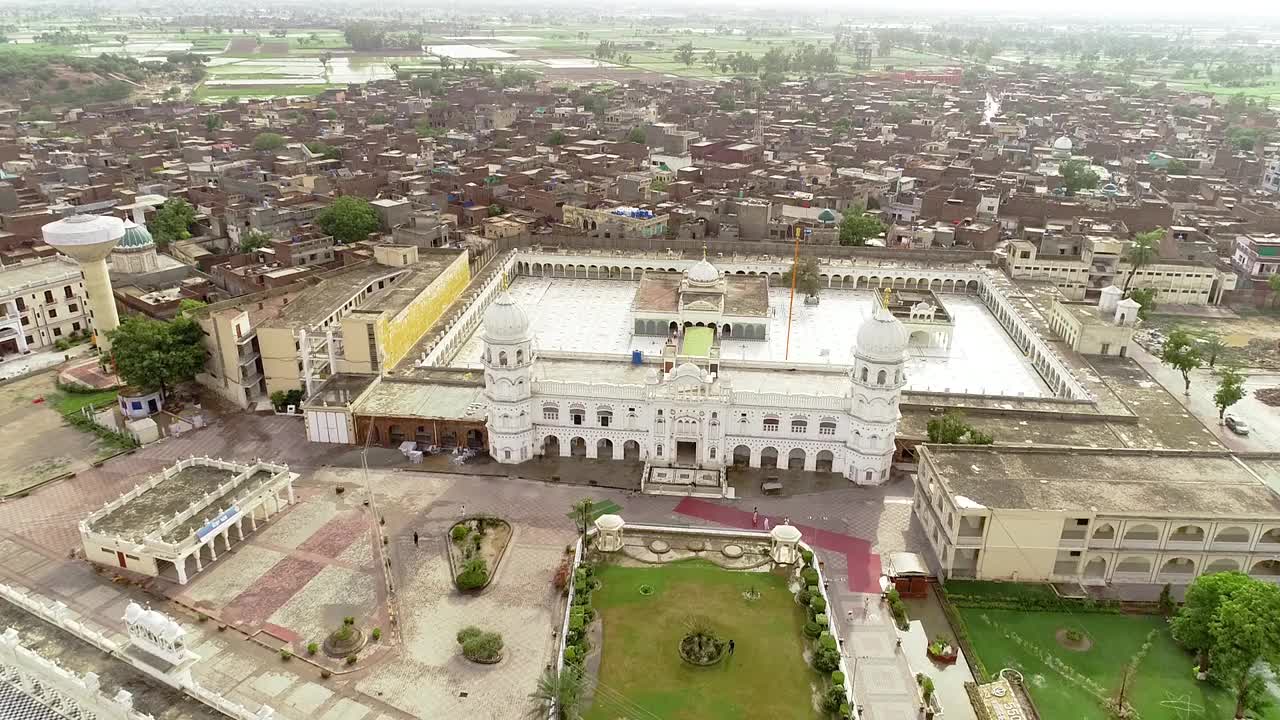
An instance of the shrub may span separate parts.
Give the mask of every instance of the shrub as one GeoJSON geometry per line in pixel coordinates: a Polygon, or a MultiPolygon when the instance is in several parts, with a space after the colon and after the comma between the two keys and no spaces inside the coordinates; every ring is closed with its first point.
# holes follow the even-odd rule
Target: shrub
{"type": "Polygon", "coordinates": [[[377,641],[380,639],[382,632],[380,628],[376,627],[371,631],[371,637],[373,641],[377,641]]]}
{"type": "Polygon", "coordinates": [[[806,586],[815,586],[818,582],[818,575],[817,570],[811,567],[806,567],[801,573],[801,578],[803,579],[806,586]]]}
{"type": "Polygon", "coordinates": [[[572,664],[578,660],[577,648],[571,645],[566,647],[564,657],[566,662],[572,664]]]}
{"type": "Polygon", "coordinates": [[[935,688],[933,680],[929,676],[918,675],[919,682],[923,696],[926,701],[933,695],[935,688]]]}
{"type": "Polygon", "coordinates": [[[810,606],[816,614],[825,612],[826,606],[826,600],[819,595],[813,595],[810,600],[810,606]]]}
{"type": "Polygon", "coordinates": [[[332,677],[332,672],[328,669],[322,669],[319,676],[323,679],[328,679],[332,677]]]}
{"type": "Polygon", "coordinates": [[[801,556],[806,567],[812,567],[814,559],[814,553],[809,550],[801,550],[801,556]]]}
{"type": "Polygon", "coordinates": [[[797,594],[797,599],[799,603],[805,606],[808,606],[810,601],[810,595],[809,591],[807,587],[800,590],[797,594]]]}
{"type": "Polygon", "coordinates": [[[345,616],[343,620],[344,625],[351,626],[355,624],[355,620],[354,616],[345,616]]]}
{"type": "Polygon", "coordinates": [[[828,689],[823,698],[822,705],[823,709],[829,713],[835,713],[842,705],[846,704],[847,698],[845,694],[843,686],[835,686],[828,689]]]}
{"type": "Polygon", "coordinates": [[[475,626],[467,626],[457,632],[456,637],[456,641],[460,644],[464,644],[468,641],[484,633],[484,631],[475,626]]]}
{"type": "Polygon", "coordinates": [[[805,636],[811,639],[817,639],[823,631],[817,623],[813,621],[807,621],[803,627],[803,632],[805,636]]]}
{"type": "Polygon", "coordinates": [[[1084,634],[1080,630],[1072,629],[1065,630],[1065,638],[1071,642],[1079,642],[1084,639],[1084,634]]]}
{"type": "Polygon", "coordinates": [[[838,652],[832,648],[820,647],[813,652],[812,661],[812,666],[819,672],[825,675],[835,671],[839,668],[840,656],[838,652]]]}
{"type": "Polygon", "coordinates": [[[282,649],[280,652],[280,656],[282,661],[289,661],[292,657],[292,653],[287,649],[282,649]]]}
{"type": "Polygon", "coordinates": [[[825,613],[817,613],[814,617],[814,622],[818,624],[821,627],[825,628],[829,626],[829,622],[828,617],[825,613]]]}
{"type": "Polygon", "coordinates": [[[490,632],[483,632],[463,642],[462,651],[465,658],[478,662],[487,662],[496,660],[500,657],[503,646],[503,640],[499,634],[490,632]]]}
{"type": "Polygon", "coordinates": [[[481,557],[474,557],[466,562],[462,571],[456,578],[456,583],[460,590],[470,590],[482,587],[490,580],[486,561],[481,557]]]}
{"type": "Polygon", "coordinates": [[[356,654],[351,654],[346,657],[345,661],[347,665],[355,665],[358,659],[356,654]]]}
{"type": "Polygon", "coordinates": [[[839,686],[843,686],[845,681],[845,675],[842,671],[832,671],[831,678],[832,683],[839,686]]]}
{"type": "Polygon", "coordinates": [[[470,531],[465,525],[456,525],[451,531],[451,537],[454,542],[459,544],[466,538],[470,531]]]}
{"type": "Polygon", "coordinates": [[[837,647],[837,643],[835,637],[830,634],[829,632],[823,631],[818,638],[820,647],[835,650],[837,647]]]}
{"type": "Polygon", "coordinates": [[[201,623],[207,622],[208,618],[209,619],[207,615],[203,614],[199,614],[197,618],[197,621],[201,623]]]}
{"type": "Polygon", "coordinates": [[[310,642],[306,647],[307,655],[315,655],[318,651],[319,647],[317,642],[310,642]]]}

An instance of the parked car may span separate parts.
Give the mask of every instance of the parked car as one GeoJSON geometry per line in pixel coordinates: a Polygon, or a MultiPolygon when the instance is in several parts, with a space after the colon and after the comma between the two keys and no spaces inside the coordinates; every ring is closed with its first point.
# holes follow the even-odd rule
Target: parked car
{"type": "Polygon", "coordinates": [[[1231,430],[1238,435],[1245,436],[1249,435],[1251,429],[1247,422],[1229,415],[1225,419],[1225,425],[1231,430]]]}

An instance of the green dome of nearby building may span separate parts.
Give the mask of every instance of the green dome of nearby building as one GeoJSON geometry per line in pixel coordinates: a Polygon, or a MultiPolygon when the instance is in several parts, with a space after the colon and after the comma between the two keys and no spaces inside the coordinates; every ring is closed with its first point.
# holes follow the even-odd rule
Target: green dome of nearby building
{"type": "Polygon", "coordinates": [[[828,209],[824,209],[818,216],[818,220],[825,223],[835,222],[835,215],[828,209]]]}
{"type": "Polygon", "coordinates": [[[118,247],[125,248],[142,248],[154,245],[154,241],[150,233],[145,226],[140,225],[130,222],[126,222],[126,228],[123,236],[119,242],[118,247]]]}

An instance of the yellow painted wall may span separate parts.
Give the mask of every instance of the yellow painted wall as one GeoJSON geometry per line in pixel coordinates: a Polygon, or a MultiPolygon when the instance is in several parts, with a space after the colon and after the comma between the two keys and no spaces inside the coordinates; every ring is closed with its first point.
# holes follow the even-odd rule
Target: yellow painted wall
{"type": "Polygon", "coordinates": [[[301,388],[300,373],[298,368],[299,354],[295,346],[295,339],[291,329],[280,327],[259,327],[257,331],[260,351],[268,393],[293,390],[301,388]]]}
{"type": "Polygon", "coordinates": [[[383,356],[384,368],[394,367],[463,292],[470,281],[470,269],[467,253],[463,252],[411,303],[391,319],[384,315],[378,320],[376,333],[383,356]]]}
{"type": "Polygon", "coordinates": [[[1051,576],[1057,557],[1065,515],[1035,510],[1016,511],[1012,510],[994,510],[989,519],[985,546],[979,560],[979,577],[989,579],[1043,580],[1051,576]]]}

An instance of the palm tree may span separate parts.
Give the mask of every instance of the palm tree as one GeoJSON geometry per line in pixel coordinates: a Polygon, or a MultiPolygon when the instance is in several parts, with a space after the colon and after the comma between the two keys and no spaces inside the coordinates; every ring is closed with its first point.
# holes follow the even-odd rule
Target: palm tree
{"type": "Polygon", "coordinates": [[[1218,355],[1226,348],[1223,338],[1216,333],[1207,333],[1201,338],[1202,351],[1202,355],[1208,355],[1208,367],[1214,368],[1218,355]]]}
{"type": "Polygon", "coordinates": [[[582,700],[585,682],[580,670],[572,665],[567,665],[558,673],[548,668],[539,678],[536,689],[529,696],[537,703],[526,712],[526,717],[530,720],[544,720],[553,708],[555,712],[555,720],[580,720],[581,714],[578,707],[582,700]]]}
{"type": "Polygon", "coordinates": [[[1125,252],[1124,257],[1131,267],[1122,289],[1127,298],[1131,282],[1140,268],[1150,263],[1158,257],[1158,244],[1165,234],[1165,230],[1161,227],[1148,232],[1137,234],[1131,245],[1125,252]]]}
{"type": "Polygon", "coordinates": [[[571,514],[574,521],[581,536],[585,538],[587,531],[594,519],[594,501],[590,498],[585,498],[575,503],[574,503],[571,509],[571,514]]]}

